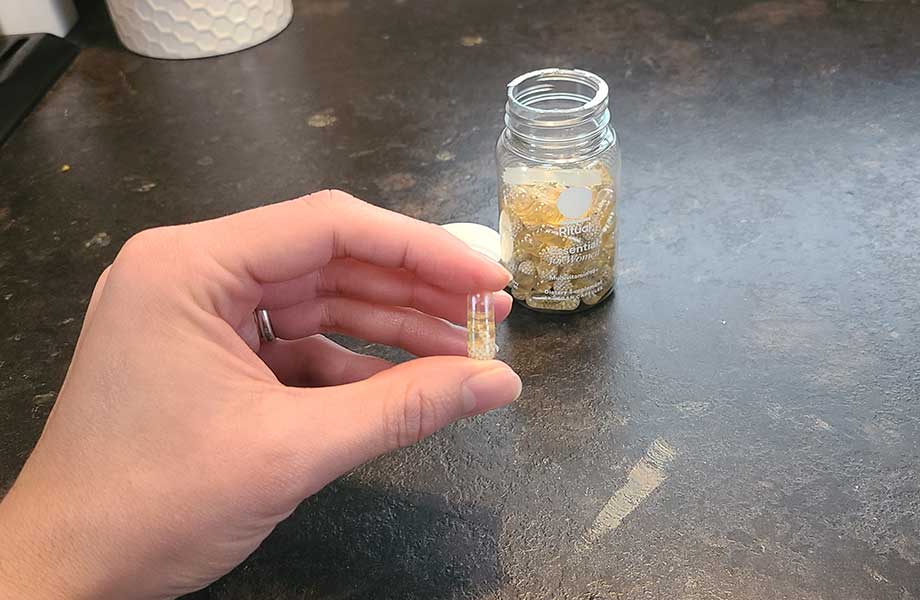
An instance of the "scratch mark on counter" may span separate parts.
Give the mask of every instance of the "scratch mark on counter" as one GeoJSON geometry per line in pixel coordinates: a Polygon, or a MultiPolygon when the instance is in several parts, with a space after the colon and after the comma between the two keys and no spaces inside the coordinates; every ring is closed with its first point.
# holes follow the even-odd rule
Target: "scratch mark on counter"
{"type": "Polygon", "coordinates": [[[32,401],[33,404],[31,412],[33,418],[38,419],[46,418],[57,397],[57,392],[47,392],[49,393],[40,394],[33,396],[32,401]]]}
{"type": "Polygon", "coordinates": [[[378,178],[375,182],[380,189],[385,192],[398,192],[407,190],[415,186],[417,182],[414,176],[408,173],[395,173],[384,177],[378,178]]]}
{"type": "Polygon", "coordinates": [[[317,128],[325,128],[334,125],[338,120],[333,109],[330,108],[312,115],[307,119],[307,123],[310,127],[317,128]]]}
{"type": "Polygon", "coordinates": [[[868,565],[864,565],[863,569],[868,576],[877,583],[891,583],[888,579],[879,573],[879,572],[868,565]]]}
{"type": "Polygon", "coordinates": [[[123,180],[129,187],[130,191],[140,193],[147,193],[157,187],[157,183],[142,177],[132,175],[123,178],[123,180]]]}
{"type": "Polygon", "coordinates": [[[822,419],[818,417],[813,417],[814,421],[814,426],[813,424],[814,429],[818,430],[829,431],[834,431],[834,427],[827,422],[822,419]]]}
{"type": "Polygon", "coordinates": [[[667,477],[666,468],[676,455],[676,451],[663,438],[657,438],[650,446],[643,457],[637,462],[629,472],[627,482],[617,490],[601,510],[590,527],[585,533],[581,544],[578,550],[586,550],[604,536],[618,527],[633,510],[664,482],[667,477]]]}
{"type": "Polygon", "coordinates": [[[111,238],[108,233],[103,231],[96,234],[91,238],[84,242],[84,248],[100,248],[109,246],[111,242],[111,238]]]}

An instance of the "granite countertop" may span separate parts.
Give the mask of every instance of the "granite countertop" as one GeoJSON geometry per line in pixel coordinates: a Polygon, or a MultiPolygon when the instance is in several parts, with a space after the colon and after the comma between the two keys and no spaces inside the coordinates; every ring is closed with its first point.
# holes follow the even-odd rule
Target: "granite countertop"
{"type": "Polygon", "coordinates": [[[525,391],[515,406],[467,421],[361,468],[309,499],[241,567],[193,598],[236,599],[389,598],[564,599],[920,599],[920,224],[916,207],[920,194],[920,4],[838,0],[553,2],[549,0],[426,2],[419,0],[299,0],[291,27],[269,43],[227,57],[185,62],[149,60],[123,50],[98,2],[74,34],[85,48],[66,74],[0,150],[0,489],[9,486],[38,436],[66,369],[95,278],[131,234],[149,226],[203,219],[334,185],[390,209],[433,222],[497,220],[493,147],[501,126],[505,83],[521,72],[553,65],[586,68],[607,78],[624,157],[617,295],[596,310],[566,318],[541,316],[518,306],[499,332],[501,355],[523,375],[525,391]]]}

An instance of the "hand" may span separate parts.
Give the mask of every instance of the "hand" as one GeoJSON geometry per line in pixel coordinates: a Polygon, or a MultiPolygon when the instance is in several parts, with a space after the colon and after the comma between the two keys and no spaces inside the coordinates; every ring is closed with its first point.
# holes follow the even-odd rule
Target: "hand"
{"type": "MultiPolygon", "coordinates": [[[[146,231],[130,239],[96,285],[67,377],[38,444],[0,508],[0,598],[167,598],[202,588],[243,560],[301,501],[337,477],[380,454],[414,442],[457,419],[508,404],[520,394],[520,379],[504,363],[447,356],[421,358],[397,366],[346,350],[319,334],[332,331],[400,347],[420,356],[465,354],[465,330],[450,323],[465,323],[465,296],[474,290],[502,290],[510,274],[440,228],[368,205],[340,192],[325,192],[207,222],[146,231]],[[251,313],[257,307],[269,308],[278,340],[261,345],[251,313]]],[[[494,297],[498,320],[510,313],[511,298],[502,291],[494,297]]]]}

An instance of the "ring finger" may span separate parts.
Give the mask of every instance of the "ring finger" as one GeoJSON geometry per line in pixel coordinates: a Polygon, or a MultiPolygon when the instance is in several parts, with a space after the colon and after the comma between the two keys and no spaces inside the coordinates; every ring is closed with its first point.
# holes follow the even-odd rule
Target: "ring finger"
{"type": "Polygon", "coordinates": [[[310,336],[319,333],[338,333],[372,342],[402,348],[417,356],[442,355],[464,355],[466,351],[466,330],[441,319],[409,308],[379,305],[344,297],[320,297],[291,307],[270,311],[275,334],[280,338],[291,340],[310,336]]]}

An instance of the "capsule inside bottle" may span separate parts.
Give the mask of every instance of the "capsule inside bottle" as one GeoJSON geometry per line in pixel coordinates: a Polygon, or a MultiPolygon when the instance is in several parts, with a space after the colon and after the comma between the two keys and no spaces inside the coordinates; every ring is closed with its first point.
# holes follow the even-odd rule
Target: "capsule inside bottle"
{"type": "Polygon", "coordinates": [[[497,349],[495,341],[496,333],[495,316],[493,302],[493,294],[489,292],[481,292],[468,295],[467,316],[468,344],[468,358],[483,360],[490,360],[495,357],[497,349]]]}

